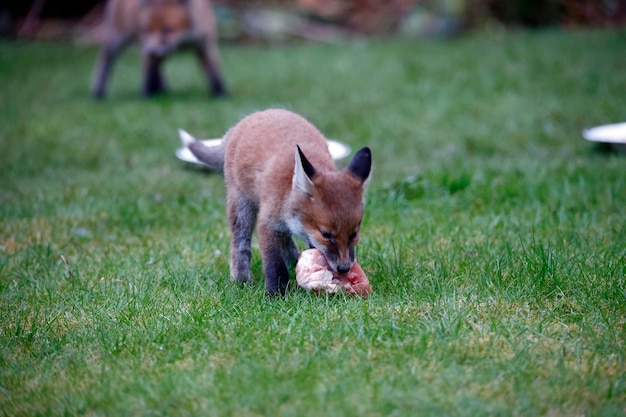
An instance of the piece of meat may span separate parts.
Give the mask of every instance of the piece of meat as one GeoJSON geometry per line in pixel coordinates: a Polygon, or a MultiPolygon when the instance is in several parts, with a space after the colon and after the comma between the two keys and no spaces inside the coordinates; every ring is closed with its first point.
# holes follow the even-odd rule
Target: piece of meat
{"type": "Polygon", "coordinates": [[[306,290],[317,294],[324,293],[333,293],[344,292],[348,294],[360,296],[366,298],[372,291],[369,281],[359,264],[356,261],[349,272],[343,274],[333,273],[324,257],[320,251],[316,249],[310,249],[302,252],[296,266],[296,278],[299,285],[306,290]]]}

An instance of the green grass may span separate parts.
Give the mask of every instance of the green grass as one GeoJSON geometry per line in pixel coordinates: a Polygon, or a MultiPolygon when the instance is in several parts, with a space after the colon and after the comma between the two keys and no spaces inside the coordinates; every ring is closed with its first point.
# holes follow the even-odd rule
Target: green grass
{"type": "Polygon", "coordinates": [[[626,36],[618,31],[550,31],[480,34],[448,42],[416,42],[397,40],[354,41],[338,45],[307,44],[275,47],[222,47],[229,99],[209,100],[193,57],[180,54],[167,65],[172,94],[147,101],[139,99],[139,60],[136,51],[125,54],[116,66],[107,101],[90,101],[87,87],[96,51],[60,44],[0,43],[0,416],[30,415],[437,416],[620,416],[626,412],[626,160],[623,155],[601,153],[580,137],[581,128],[626,120],[626,36]],[[246,113],[270,106],[284,106],[307,116],[326,134],[356,147],[371,145],[375,163],[358,257],[375,290],[371,298],[316,297],[296,289],[280,300],[265,297],[258,251],[254,253],[255,285],[242,289],[228,280],[228,235],[222,178],[187,166],[173,158],[179,126],[201,137],[217,137],[246,113]]]}

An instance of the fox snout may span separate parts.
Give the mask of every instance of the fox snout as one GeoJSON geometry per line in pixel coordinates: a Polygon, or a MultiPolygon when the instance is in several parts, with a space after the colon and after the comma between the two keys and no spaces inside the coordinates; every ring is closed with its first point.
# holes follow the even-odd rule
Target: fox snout
{"type": "Polygon", "coordinates": [[[331,260],[331,257],[326,257],[327,260],[332,270],[340,274],[343,274],[349,272],[352,267],[354,263],[354,259],[350,259],[346,261],[341,262],[343,261],[336,262],[331,260]]]}
{"type": "Polygon", "coordinates": [[[343,254],[341,253],[330,250],[327,248],[318,248],[323,254],[332,270],[340,274],[343,274],[349,272],[353,265],[355,261],[354,251],[354,247],[347,247],[343,254]]]}

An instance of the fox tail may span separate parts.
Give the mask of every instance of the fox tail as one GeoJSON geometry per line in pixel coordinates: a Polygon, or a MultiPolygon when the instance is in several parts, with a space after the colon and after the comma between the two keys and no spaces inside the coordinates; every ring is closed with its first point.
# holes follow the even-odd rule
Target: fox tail
{"type": "Polygon", "coordinates": [[[205,145],[202,141],[198,140],[183,129],[178,129],[180,139],[184,147],[188,148],[196,158],[210,169],[219,172],[223,172],[224,166],[225,144],[225,140],[222,140],[218,145],[210,146],[205,145]]]}

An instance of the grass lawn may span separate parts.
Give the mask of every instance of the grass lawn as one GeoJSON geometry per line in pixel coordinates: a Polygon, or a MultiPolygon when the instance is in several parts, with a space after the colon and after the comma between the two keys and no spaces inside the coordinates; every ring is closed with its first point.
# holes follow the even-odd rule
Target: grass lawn
{"type": "Polygon", "coordinates": [[[97,50],[62,44],[0,43],[0,415],[5,416],[161,416],[622,416],[626,411],[626,155],[600,152],[580,136],[583,127],[626,121],[626,34],[622,31],[546,31],[478,34],[446,42],[391,40],[354,41],[336,45],[310,44],[221,48],[230,98],[207,99],[203,80],[192,55],[178,55],[166,65],[171,94],[146,101],[139,98],[140,66],[137,50],[124,54],[115,67],[107,101],[95,102],[88,97],[88,84],[97,50]],[[296,288],[283,299],[266,298],[258,250],[253,255],[255,285],[244,289],[228,280],[228,234],[222,178],[175,160],[178,126],[200,137],[217,137],[248,112],[272,106],[286,107],[306,116],[327,135],[357,148],[368,144],[373,149],[374,167],[358,256],[375,290],[371,298],[316,297],[296,288]]]}

